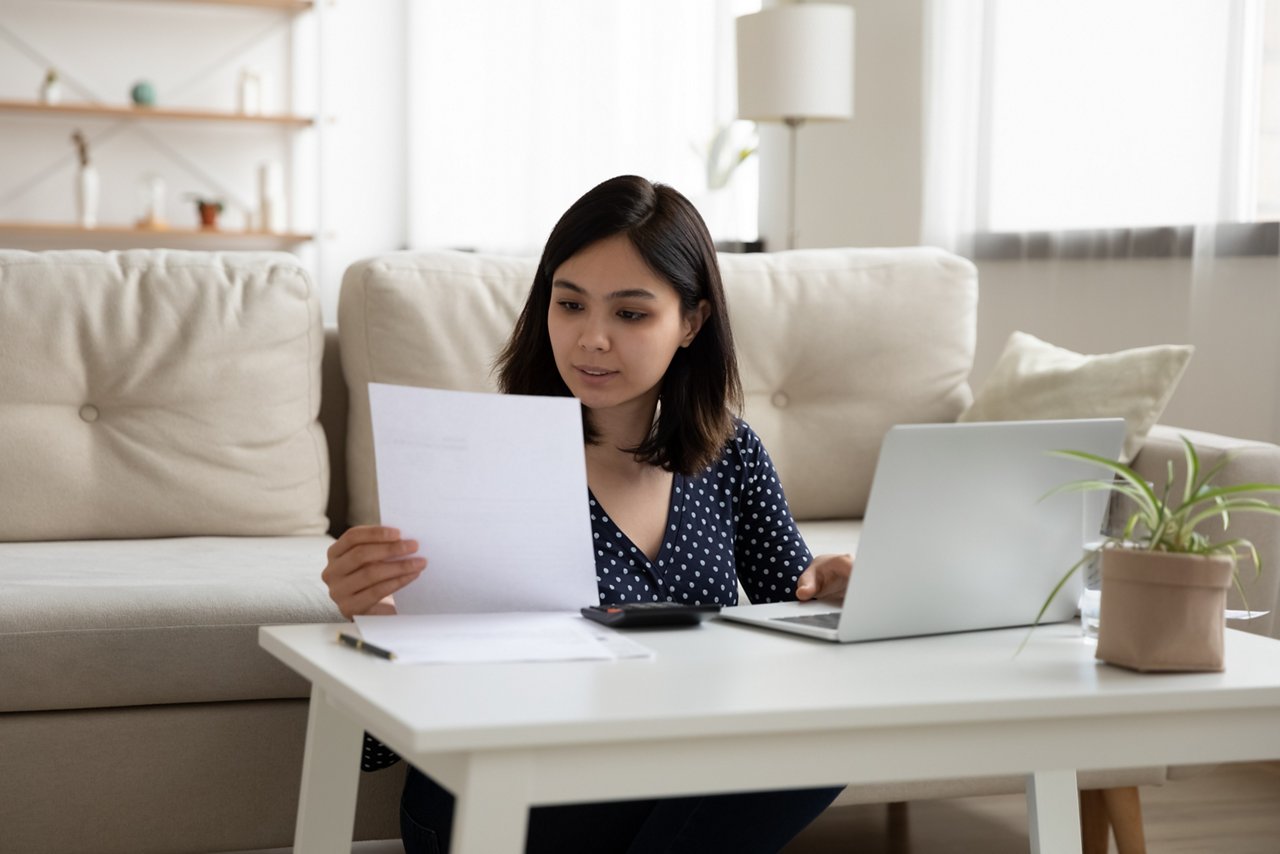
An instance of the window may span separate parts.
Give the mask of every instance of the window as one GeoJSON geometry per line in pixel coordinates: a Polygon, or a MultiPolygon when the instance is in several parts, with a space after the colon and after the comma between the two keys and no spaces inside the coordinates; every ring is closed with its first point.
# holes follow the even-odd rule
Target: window
{"type": "Polygon", "coordinates": [[[733,81],[733,18],[759,8],[759,0],[561,0],[535,3],[524,0],[416,0],[411,6],[409,109],[410,237],[413,247],[461,247],[536,254],[562,211],[591,186],[617,174],[632,173],[673,185],[699,206],[715,237],[754,238],[757,181],[754,157],[738,170],[726,190],[711,191],[706,180],[706,149],[717,130],[732,118],[736,108],[733,81]]]}
{"type": "Polygon", "coordinates": [[[976,230],[1002,232],[1150,226],[1206,222],[1244,222],[1280,217],[1280,0],[1072,0],[988,0],[982,24],[982,59],[975,222],[976,230]]]}
{"type": "Polygon", "coordinates": [[[1263,54],[1261,80],[1261,107],[1259,121],[1259,139],[1257,151],[1258,196],[1257,201],[1257,219],[1268,222],[1280,220],[1280,0],[1267,0],[1264,13],[1263,36],[1263,54]]]}

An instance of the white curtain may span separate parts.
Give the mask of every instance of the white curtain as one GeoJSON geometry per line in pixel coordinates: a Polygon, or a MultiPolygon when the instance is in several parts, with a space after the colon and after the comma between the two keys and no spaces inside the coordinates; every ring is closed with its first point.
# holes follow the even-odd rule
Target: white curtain
{"type": "Polygon", "coordinates": [[[1089,0],[935,0],[928,6],[926,154],[926,240],[966,250],[974,234],[1142,228],[1254,220],[1258,214],[1259,150],[1264,54],[1263,0],[1089,0]]]}
{"type": "Polygon", "coordinates": [[[717,239],[754,239],[757,181],[754,156],[741,166],[725,188],[712,191],[706,177],[706,150],[716,132],[734,116],[733,17],[759,7],[759,0],[415,0],[410,5],[409,213],[411,245],[537,254],[560,213],[589,187],[616,174],[631,173],[673,185],[698,205],[717,239]]]}

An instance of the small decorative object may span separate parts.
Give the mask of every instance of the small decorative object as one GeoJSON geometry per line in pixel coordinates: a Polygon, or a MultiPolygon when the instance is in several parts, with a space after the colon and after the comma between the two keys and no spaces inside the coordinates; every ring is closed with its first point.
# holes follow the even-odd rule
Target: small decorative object
{"type": "Polygon", "coordinates": [[[1115,474],[1115,478],[1072,482],[1054,491],[1109,491],[1126,497],[1138,508],[1129,516],[1120,535],[1108,538],[1068,570],[1044,603],[1036,623],[1071,576],[1095,554],[1102,553],[1102,580],[1097,659],[1138,671],[1221,671],[1224,667],[1225,592],[1233,580],[1243,596],[1238,577],[1238,560],[1247,554],[1259,574],[1263,568],[1254,545],[1244,538],[1213,539],[1196,528],[1211,519],[1220,519],[1226,532],[1233,512],[1256,512],[1280,515],[1280,505],[1254,496],[1264,492],[1280,493],[1280,484],[1264,483],[1211,486],[1212,481],[1230,459],[1229,454],[1202,474],[1194,445],[1182,436],[1186,463],[1185,482],[1180,490],[1174,490],[1174,465],[1169,462],[1163,494],[1157,494],[1150,484],[1127,465],[1079,451],[1060,451],[1055,453],[1093,463],[1115,474]]]}
{"type": "Polygon", "coordinates": [[[188,198],[192,199],[196,204],[200,222],[201,230],[218,230],[218,219],[224,208],[222,200],[202,197],[195,194],[189,194],[188,198]]]}
{"type": "Polygon", "coordinates": [[[130,91],[130,96],[133,103],[138,106],[143,107],[153,107],[156,102],[156,94],[154,88],[151,83],[145,80],[141,80],[136,83],[130,91]]]}
{"type": "Polygon", "coordinates": [[[76,187],[76,199],[77,221],[83,228],[92,228],[96,227],[99,189],[99,178],[96,170],[91,164],[89,159],[88,142],[81,130],[77,130],[72,134],[72,139],[76,146],[79,165],[76,187]]]}
{"type": "Polygon", "coordinates": [[[49,105],[60,104],[62,97],[62,86],[55,68],[49,68],[40,89],[39,98],[40,102],[49,105]]]}
{"type": "Polygon", "coordinates": [[[708,189],[715,190],[726,187],[735,170],[758,149],[758,136],[752,122],[734,121],[725,124],[717,130],[706,153],[706,180],[708,189]]]}
{"type": "Polygon", "coordinates": [[[137,227],[141,229],[154,230],[162,230],[168,227],[164,217],[165,203],[165,182],[159,175],[150,174],[145,176],[140,180],[138,190],[142,213],[137,222],[137,227]]]}
{"type": "Polygon", "coordinates": [[[259,195],[259,209],[257,223],[261,231],[278,233],[285,231],[286,225],[282,172],[279,162],[267,162],[260,165],[258,173],[259,195]]]}
{"type": "Polygon", "coordinates": [[[256,68],[245,68],[240,71],[238,94],[238,112],[243,115],[262,115],[262,75],[256,68]]]}

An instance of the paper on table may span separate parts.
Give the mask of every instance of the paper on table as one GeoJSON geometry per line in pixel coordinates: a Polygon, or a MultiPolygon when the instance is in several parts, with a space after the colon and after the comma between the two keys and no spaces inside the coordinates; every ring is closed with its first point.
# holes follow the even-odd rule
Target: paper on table
{"type": "Polygon", "coordinates": [[[1259,618],[1265,616],[1271,612],[1267,611],[1252,611],[1227,609],[1225,612],[1225,618],[1231,620],[1249,620],[1259,618]]]}
{"type": "Polygon", "coordinates": [[[580,404],[573,398],[472,393],[370,383],[369,388],[381,521],[420,543],[420,553],[430,562],[418,579],[394,594],[399,614],[571,611],[599,601],[590,527],[580,404]]]}
{"type": "Polygon", "coordinates": [[[400,615],[390,616],[356,616],[355,621],[365,641],[394,653],[399,663],[455,663],[602,660],[653,656],[650,650],[601,626],[591,624],[576,614],[538,612],[534,613],[400,615]]]}

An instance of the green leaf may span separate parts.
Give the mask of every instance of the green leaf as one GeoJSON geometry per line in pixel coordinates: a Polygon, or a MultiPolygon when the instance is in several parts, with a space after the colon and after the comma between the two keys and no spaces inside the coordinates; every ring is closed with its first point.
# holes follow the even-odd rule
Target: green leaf
{"type": "Polygon", "coordinates": [[[1158,499],[1150,485],[1130,467],[1112,460],[1085,452],[1068,450],[1050,451],[1055,455],[1069,457],[1092,463],[1114,472],[1143,494],[1152,507],[1158,507],[1158,499]]]}
{"type": "MultiPolygon", "coordinates": [[[[1183,502],[1184,506],[1191,498],[1194,491],[1198,488],[1199,460],[1193,445],[1183,434],[1179,436],[1184,446],[1184,453],[1187,463],[1187,477],[1184,486],[1183,502]]],[[[1169,470],[1168,477],[1170,484],[1173,479],[1172,461],[1169,461],[1169,470]]]]}
{"type": "Polygon", "coordinates": [[[1203,475],[1193,491],[1193,497],[1197,495],[1208,487],[1208,485],[1226,465],[1234,459],[1236,455],[1228,453],[1224,455],[1207,471],[1203,475]]]}
{"type": "Polygon", "coordinates": [[[1075,573],[1082,566],[1095,556],[1100,553],[1101,548],[1089,551],[1079,560],[1061,577],[1044,602],[1022,642],[1015,653],[1015,656],[1021,652],[1029,641],[1032,633],[1038,625],[1053,601],[1068,581],[1075,573]]]}
{"type": "Polygon", "coordinates": [[[1237,501],[1223,501],[1223,510],[1211,509],[1202,511],[1188,519],[1187,526],[1193,528],[1207,519],[1219,515],[1219,512],[1227,513],[1232,512],[1244,512],[1263,513],[1275,515],[1280,515],[1280,508],[1263,502],[1256,503],[1237,501]]]}

